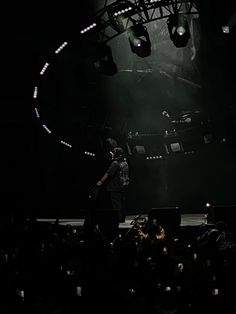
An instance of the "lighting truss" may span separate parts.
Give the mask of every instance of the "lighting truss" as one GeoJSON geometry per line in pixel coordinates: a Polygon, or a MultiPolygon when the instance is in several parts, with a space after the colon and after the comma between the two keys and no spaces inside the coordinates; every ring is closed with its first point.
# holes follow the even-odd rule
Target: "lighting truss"
{"type": "MultiPolygon", "coordinates": [[[[195,2],[199,0],[125,0],[118,0],[107,5],[107,1],[104,7],[96,12],[90,19],[88,24],[83,27],[80,31],[81,38],[85,38],[91,34],[95,34],[99,43],[106,43],[122,33],[127,31],[131,27],[149,23],[159,19],[167,18],[177,12],[180,12],[186,15],[190,15],[195,18],[197,18],[199,14],[198,4],[195,2]],[[111,16],[111,12],[115,13],[113,15],[115,19],[120,16],[122,16],[122,24],[124,27],[120,28],[118,24],[114,26],[114,20],[111,16]],[[123,7],[120,11],[114,12],[114,10],[115,6],[119,7],[121,3],[123,7]]],[[[41,94],[41,82],[48,73],[54,63],[54,59],[70,46],[69,42],[64,42],[47,57],[38,74],[38,81],[33,90],[34,115],[36,116],[37,120],[43,129],[51,136],[55,137],[56,141],[68,148],[72,148],[73,146],[70,140],[68,141],[63,139],[58,135],[57,131],[48,124],[41,113],[38,94],[41,94]]]]}
{"type": "Polygon", "coordinates": [[[126,2],[128,2],[132,5],[132,9],[125,13],[125,20],[123,21],[124,27],[123,30],[115,28],[113,22],[110,18],[110,13],[113,9],[119,5],[120,1],[116,1],[104,7],[95,13],[92,19],[96,22],[97,26],[97,30],[99,34],[101,42],[107,42],[119,35],[125,31],[133,25],[142,24],[146,24],[154,21],[160,19],[167,18],[175,13],[180,11],[186,15],[191,15],[196,18],[198,17],[199,13],[199,9],[197,4],[195,0],[131,0],[126,2]]]}

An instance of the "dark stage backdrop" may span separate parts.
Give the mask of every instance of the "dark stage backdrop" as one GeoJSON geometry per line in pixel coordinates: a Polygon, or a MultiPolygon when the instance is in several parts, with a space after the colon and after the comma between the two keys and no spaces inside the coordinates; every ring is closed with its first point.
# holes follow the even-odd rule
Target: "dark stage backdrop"
{"type": "Polygon", "coordinates": [[[11,212],[27,216],[49,217],[62,216],[71,218],[83,216],[90,207],[107,208],[111,206],[105,190],[102,190],[96,203],[88,200],[88,188],[98,180],[110,163],[106,140],[110,136],[116,138],[119,144],[124,146],[130,166],[130,176],[131,180],[127,203],[127,211],[131,214],[148,212],[151,208],[180,206],[183,212],[201,212],[206,202],[217,204],[235,204],[234,178],[236,177],[235,154],[236,115],[235,102],[235,31],[227,37],[221,33],[220,25],[231,16],[231,12],[224,12],[219,21],[216,17],[223,13],[204,1],[202,13],[199,20],[192,20],[192,33],[194,41],[190,40],[186,48],[177,49],[170,40],[165,21],[161,20],[147,25],[152,44],[152,55],[143,59],[131,53],[125,34],[121,35],[110,42],[114,59],[118,67],[118,73],[114,76],[105,76],[95,71],[87,54],[90,46],[75,40],[75,36],[82,27],[87,24],[87,16],[98,8],[93,5],[93,1],[88,1],[80,11],[70,8],[59,7],[56,16],[50,8],[46,12],[42,6],[36,15],[24,14],[23,8],[14,11],[11,16],[12,22],[4,35],[5,45],[1,52],[3,61],[2,74],[4,85],[1,93],[2,113],[1,135],[2,151],[2,216],[11,212]],[[40,125],[35,117],[32,93],[37,74],[47,58],[63,40],[73,41],[73,45],[56,59],[45,78],[39,97],[40,111],[46,122],[58,136],[73,142],[73,148],[69,149],[55,141],[54,135],[50,136],[40,125]],[[167,126],[161,113],[165,110],[175,117],[181,116],[185,112],[200,112],[195,124],[181,130],[181,139],[184,152],[166,155],[163,135],[167,126]],[[157,134],[152,143],[147,139],[142,142],[149,154],[164,156],[156,160],[148,160],[131,150],[132,154],[128,155],[127,144],[127,136],[129,132],[136,133],[157,134]],[[85,150],[97,152],[95,158],[82,154],[85,150]],[[195,59],[191,59],[194,46],[196,53],[195,59]],[[194,154],[183,154],[193,150],[194,154]],[[208,136],[208,143],[204,135],[208,136]]]}

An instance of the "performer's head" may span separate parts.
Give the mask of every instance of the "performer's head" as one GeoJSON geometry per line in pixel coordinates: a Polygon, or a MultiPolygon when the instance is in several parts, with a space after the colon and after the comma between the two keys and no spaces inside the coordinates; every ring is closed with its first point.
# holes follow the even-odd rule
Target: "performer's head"
{"type": "Polygon", "coordinates": [[[122,148],[120,147],[115,147],[113,151],[113,158],[116,159],[120,159],[124,158],[124,152],[122,148]]]}

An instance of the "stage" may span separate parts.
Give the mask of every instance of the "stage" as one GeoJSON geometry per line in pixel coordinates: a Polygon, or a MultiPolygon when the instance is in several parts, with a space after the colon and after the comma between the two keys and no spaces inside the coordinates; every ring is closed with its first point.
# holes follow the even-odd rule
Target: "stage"
{"type": "MultiPolygon", "coordinates": [[[[203,213],[195,213],[191,214],[181,214],[181,222],[180,227],[187,226],[199,226],[207,223],[207,218],[205,214],[203,213]]],[[[76,219],[70,218],[72,219],[59,219],[58,223],[60,224],[58,225],[73,225],[79,227],[83,227],[84,223],[84,219],[76,219]]],[[[119,228],[124,229],[128,228],[127,229],[132,227],[132,224],[137,215],[128,215],[126,218],[125,222],[119,224],[119,228]]],[[[48,219],[46,218],[44,219],[41,218],[36,220],[40,222],[44,222],[55,223],[57,219],[51,219],[53,218],[48,219]]],[[[147,215],[143,214],[140,216],[141,219],[147,217],[147,215]]]]}

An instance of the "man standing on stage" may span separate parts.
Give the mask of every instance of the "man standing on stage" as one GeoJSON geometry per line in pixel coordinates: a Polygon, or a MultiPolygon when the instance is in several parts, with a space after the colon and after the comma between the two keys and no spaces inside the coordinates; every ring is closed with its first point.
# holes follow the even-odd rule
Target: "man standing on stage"
{"type": "Polygon", "coordinates": [[[124,150],[120,147],[115,147],[112,156],[112,160],[113,160],[108,169],[102,178],[95,184],[99,187],[102,186],[105,181],[107,181],[107,190],[110,194],[111,201],[112,203],[113,209],[117,209],[119,212],[119,221],[124,223],[126,215],[126,196],[127,188],[129,184],[129,169],[128,164],[124,156],[124,150]]]}

